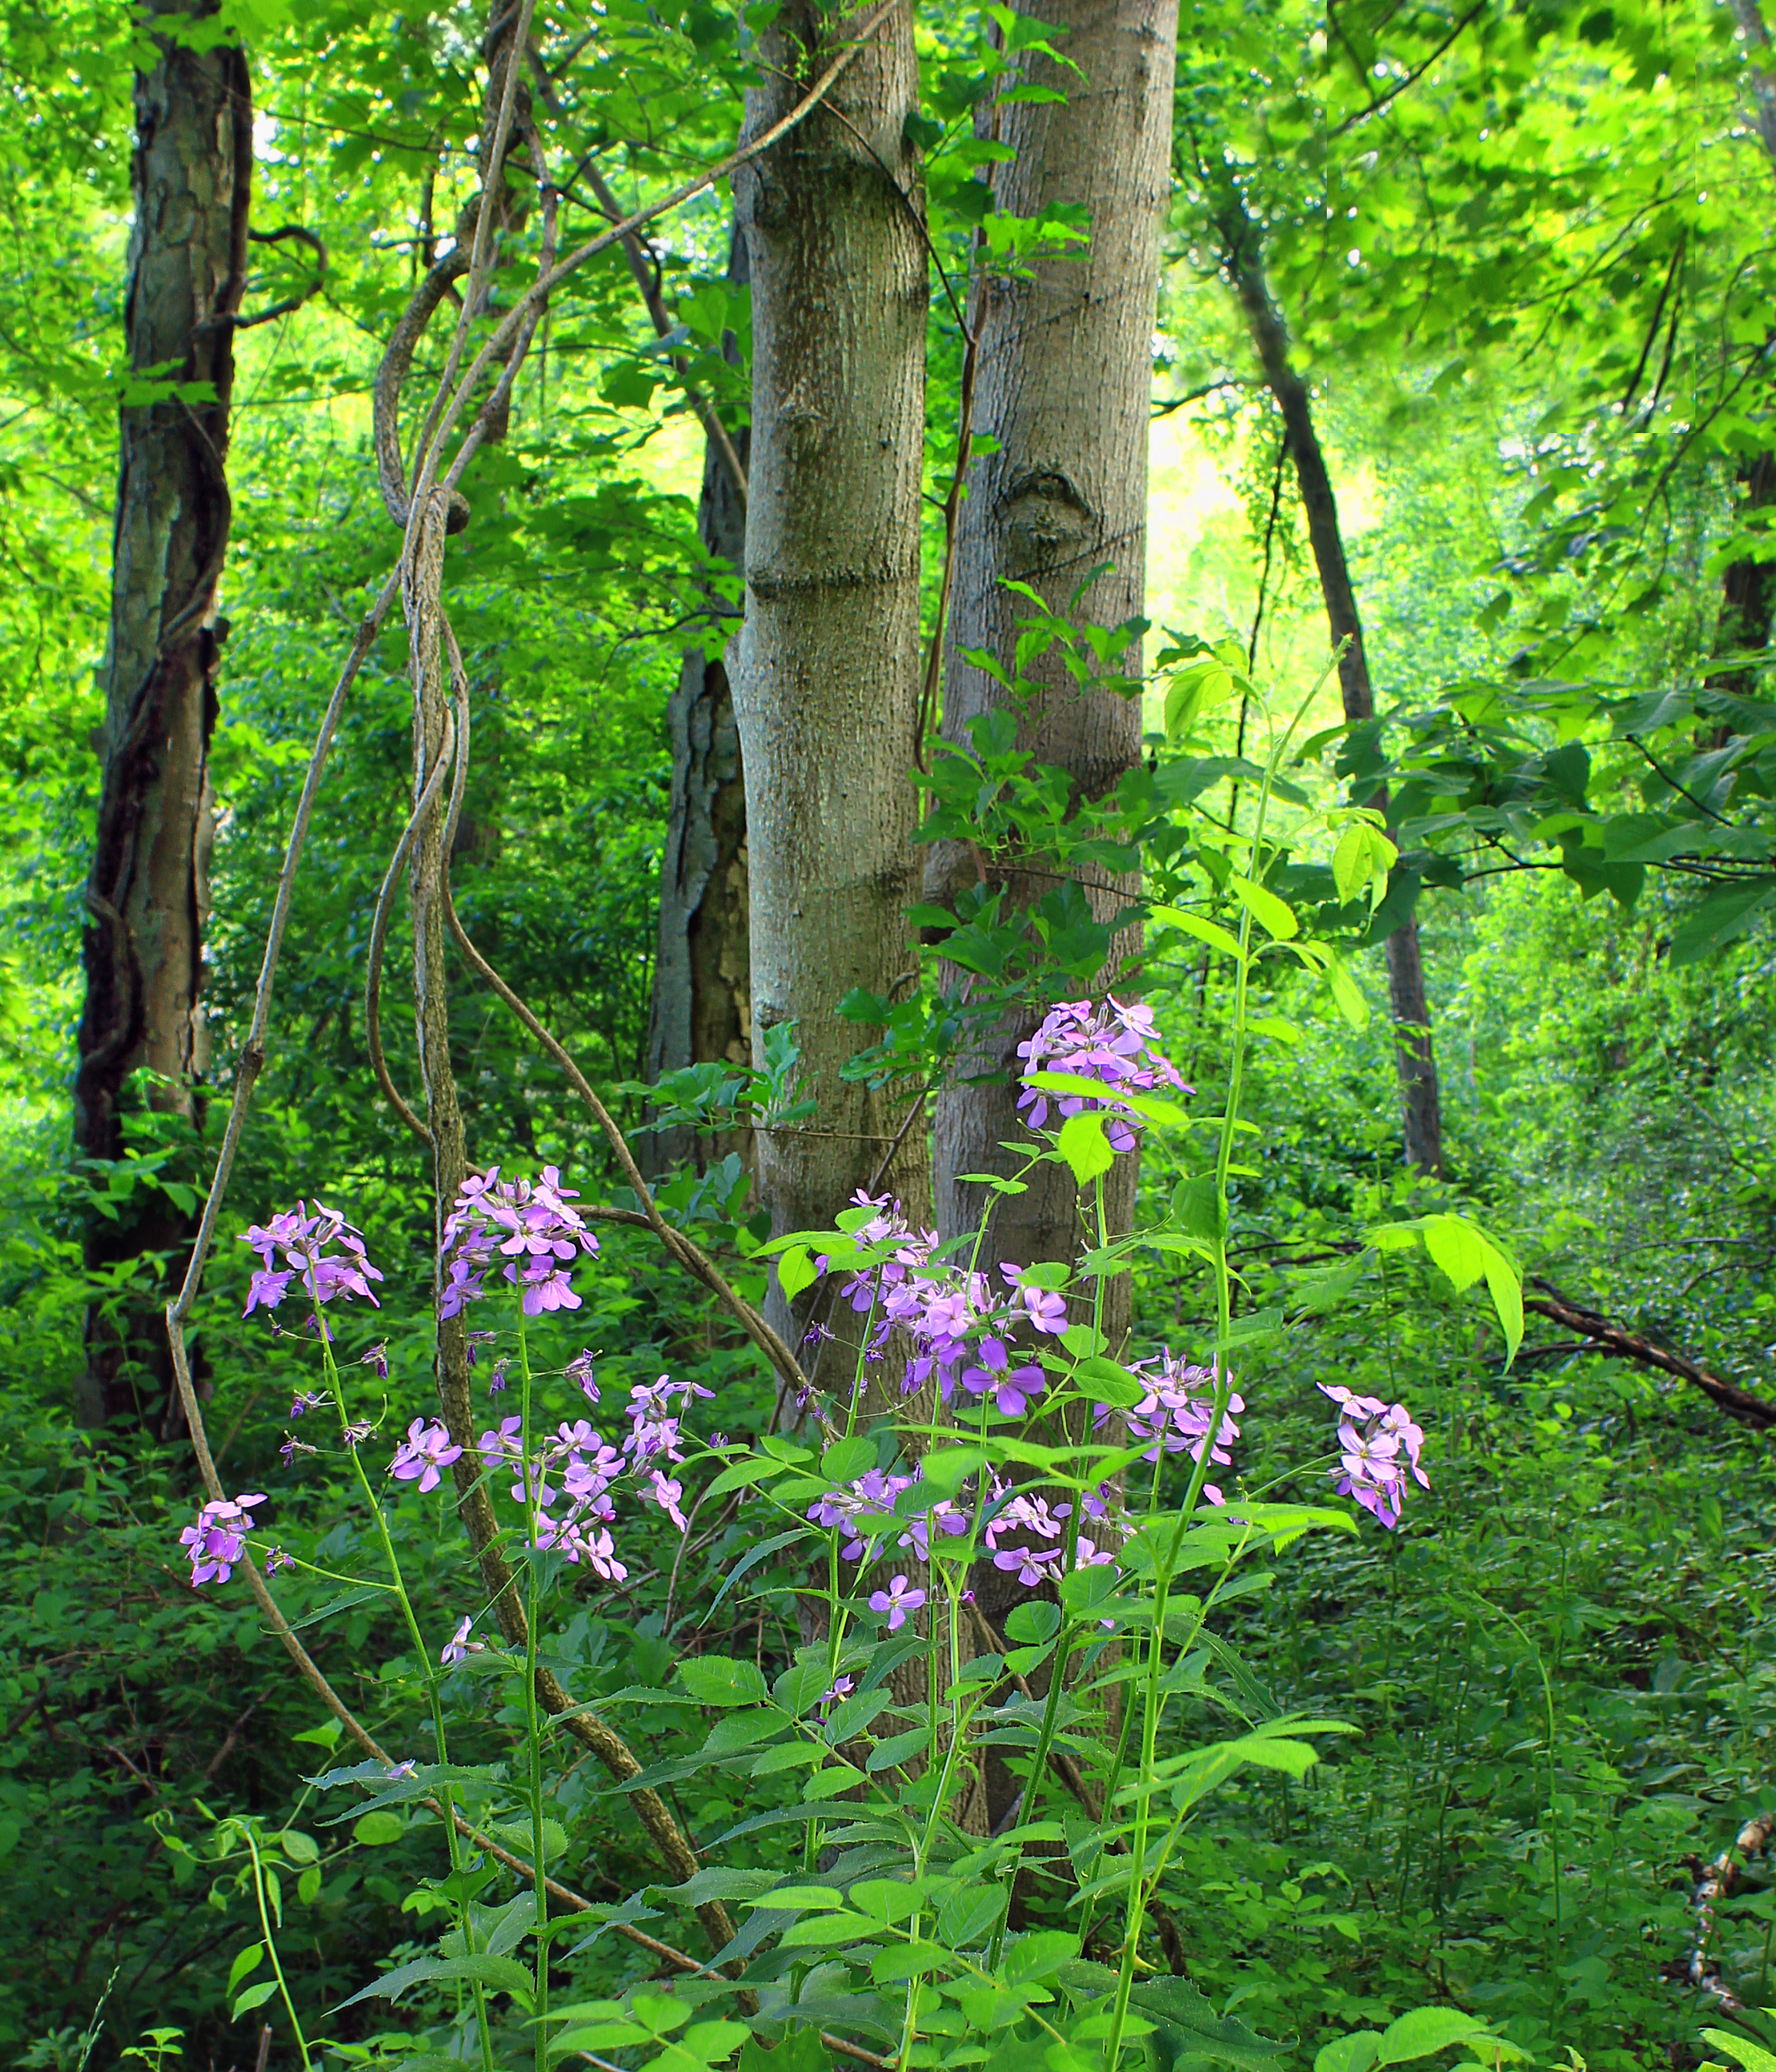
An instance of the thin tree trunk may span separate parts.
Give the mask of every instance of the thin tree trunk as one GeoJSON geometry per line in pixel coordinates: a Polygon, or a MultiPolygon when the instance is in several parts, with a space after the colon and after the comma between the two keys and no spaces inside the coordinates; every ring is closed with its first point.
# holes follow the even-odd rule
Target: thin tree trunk
{"type": "Polygon", "coordinates": [[[1733,0],[1733,10],[1746,44],[1748,91],[1752,102],[1758,134],[1773,165],[1776,165],[1776,75],[1771,72],[1770,39],[1757,0],[1733,0]]]}
{"type": "MultiPolygon", "coordinates": [[[[233,375],[232,323],[244,291],[252,160],[250,84],[245,55],[224,43],[203,51],[157,35],[158,63],[135,77],[136,134],[125,323],[129,368],[163,370],[194,392],[122,408],[111,617],[105,664],[104,761],[95,851],[86,890],[85,988],[74,1092],[76,1146],[84,1157],[114,1161],[122,1155],[130,1075],[148,1071],[147,1105],[200,1128],[207,1043],[200,1000],[212,828],[208,755],[216,713],[215,678],[227,624],[216,618],[216,598],[231,517],[225,470],[233,375]]],[[[80,1409],[84,1422],[152,1416],[170,1395],[171,1368],[154,1289],[146,1301],[110,1315],[89,1309],[80,1409]]],[[[94,1218],[84,1239],[87,1268],[102,1272],[150,1254],[177,1254],[189,1240],[191,1223],[163,1196],[136,1194],[115,1222],[94,1218]]],[[[154,0],[145,23],[214,14],[214,0],[192,9],[154,0]]]]}
{"type": "MultiPolygon", "coordinates": [[[[695,1063],[750,1061],[751,1016],[746,804],[740,744],[725,659],[709,660],[701,645],[686,652],[668,710],[673,758],[673,783],[661,883],[658,940],[645,1075],[649,1080],[695,1063]]],[[[698,536],[704,547],[744,574],[746,509],[734,471],[748,466],[751,433],[743,429],[730,438],[717,421],[707,436],[698,519],[698,536]]],[[[698,1153],[695,1133],[679,1128],[647,1138],[648,1163],[656,1170],[698,1153]]],[[[737,290],[750,282],[748,245],[736,223],[731,240],[727,282],[737,290]]],[[[709,592],[711,611],[739,622],[742,609],[709,592]]],[[[724,1138],[707,1145],[719,1156],[743,1145],[724,1138]]]]}
{"type": "MultiPolygon", "coordinates": [[[[816,117],[735,176],[736,209],[748,240],[753,290],[753,405],[746,544],[747,611],[729,667],[746,775],[754,1060],[762,1064],[767,1031],[793,1022],[805,1092],[818,1104],[809,1120],[757,1133],[759,1180],[777,1230],[827,1225],[855,1188],[879,1182],[922,1218],[929,1184],[925,1134],[917,1117],[899,1138],[905,1103],[840,1075],[861,1034],[836,1010],[854,988],[888,997],[915,980],[919,961],[905,913],[913,895],[915,796],[910,780],[920,683],[918,583],[926,285],[921,175],[903,131],[918,97],[910,0],[875,32],[816,117]]],[[[785,113],[857,25],[791,0],[760,40],[765,84],[748,96],[748,135],[785,113]]]]}
{"type": "MultiPolygon", "coordinates": [[[[968,722],[1006,701],[1003,688],[962,658],[965,649],[985,649],[1008,666],[1027,605],[1002,586],[1015,578],[1081,623],[1112,629],[1142,612],[1144,598],[1148,444],[1160,229],[1168,192],[1176,0],[1043,0],[1024,10],[1055,25],[1057,46],[1084,76],[1036,56],[1028,61],[1028,83],[1063,92],[1065,101],[1020,103],[1000,109],[1001,138],[1016,154],[995,171],[999,211],[1026,216],[1055,203],[1082,208],[1090,214],[1090,246],[1081,254],[1038,264],[1031,279],[982,278],[975,286],[981,338],[974,416],[976,434],[999,442],[976,467],[960,516],[942,730],[946,742],[966,746],[968,722]],[[1105,565],[1075,605],[1073,592],[1105,565]]],[[[937,1100],[934,1156],[938,1229],[946,1239],[975,1225],[986,1192],[958,1176],[1007,1170],[1011,1157],[1001,1146],[1025,1136],[1016,1108],[1016,1046],[1035,1027],[1036,1014],[1009,1018],[982,1038],[962,1076],[997,1074],[998,1083],[952,1085],[937,1100]]],[[[1032,665],[1040,689],[1020,723],[1019,742],[1039,763],[1065,769],[1078,800],[1100,798],[1139,759],[1140,702],[1106,690],[1082,694],[1055,652],[1032,665]]],[[[987,1248],[993,1261],[1071,1260],[1079,1251],[1082,1205],[1065,1168],[1041,1166],[1025,1194],[997,1199],[987,1248]]],[[[1113,1231],[1126,1231],[1132,1219],[1136,1168],[1132,1156],[1119,1159],[1108,1186],[1113,1231]]],[[[1090,870],[1080,874],[1100,919],[1126,906],[1135,885],[1090,870]]],[[[977,865],[940,845],[926,871],[927,893],[954,892],[957,870],[972,880],[977,865]]],[[[1012,870],[1005,887],[1007,906],[1028,906],[1053,882],[1012,870]]],[[[1115,944],[1109,972],[1139,949],[1139,935],[1126,931],[1115,944]]],[[[1121,665],[1139,673],[1138,648],[1121,665]]],[[[1126,1301],[1126,1276],[1109,1284],[1126,1301]]]]}
{"type": "MultiPolygon", "coordinates": [[[[1333,644],[1348,641],[1338,665],[1346,721],[1355,722],[1372,719],[1375,706],[1362,632],[1331,480],[1316,430],[1308,388],[1291,363],[1286,329],[1269,291],[1257,229],[1236,197],[1222,227],[1227,271],[1240,298],[1267,380],[1284,417],[1333,644]]],[[[1407,1162],[1426,1174],[1440,1174],[1442,1165],[1440,1107],[1416,920],[1410,915],[1385,941],[1407,1162]]],[[[1387,792],[1384,784],[1364,802],[1387,811],[1387,792]]]]}

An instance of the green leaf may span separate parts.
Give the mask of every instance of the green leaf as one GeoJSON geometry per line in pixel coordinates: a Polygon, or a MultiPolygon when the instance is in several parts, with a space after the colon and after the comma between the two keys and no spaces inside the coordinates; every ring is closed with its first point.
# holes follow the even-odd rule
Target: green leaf
{"type": "MultiPolygon", "coordinates": [[[[1410,2012],[1394,2021],[1379,2038],[1375,2062],[1379,2067],[1411,2062],[1431,2055],[1453,2045],[1488,2038],[1490,2033],[1486,2024],[1461,2011],[1446,2008],[1427,2008],[1410,2012]]],[[[1769,2059],[1768,2072],[1776,2072],[1776,2059],[1769,2059]]]]}
{"type": "Polygon", "coordinates": [[[787,1928],[781,1940],[785,1948],[824,1947],[867,1940],[882,1932],[882,1924],[859,1912],[847,1911],[810,1914],[787,1928]]]}
{"type": "Polygon", "coordinates": [[[273,1978],[258,1983],[247,1988],[233,2004],[230,2020],[238,2021],[242,2014],[260,2006],[274,1996],[278,1990],[277,1980],[273,1978]]]}
{"type": "Polygon", "coordinates": [[[398,1841],[406,1833],[406,1823],[393,1811],[378,1811],[365,1813],[356,1823],[352,1832],[355,1841],[369,1847],[383,1847],[398,1841]]]}
{"type": "Polygon", "coordinates": [[[264,1944],[255,1942],[244,1948],[237,1956],[230,1968],[225,1996],[232,1996],[239,1985],[259,1964],[264,1955],[264,1944]]]}
{"type": "Polygon", "coordinates": [[[782,1887],[743,1901],[743,1904],[756,1909],[777,1910],[842,1909],[845,1904],[844,1895],[835,1888],[814,1885],[782,1887]]]}
{"type": "Polygon", "coordinates": [[[1748,2072],[1776,2072],[1776,2055],[1748,2037],[1713,2029],[1705,2029],[1702,2033],[1711,2043],[1732,2058],[1748,2072]]]}
{"type": "Polygon", "coordinates": [[[793,1244],[784,1252],[777,1261],[777,1270],[781,1289],[786,1301],[793,1302],[797,1295],[814,1283],[818,1276],[806,1247],[793,1244]]]}
{"type": "Polygon", "coordinates": [[[822,1456],[821,1471],[834,1484],[847,1483],[859,1479],[876,1464],[876,1448],[874,1441],[858,1436],[840,1441],[828,1447],[822,1456]]]}
{"type": "Polygon", "coordinates": [[[1077,1958],[1080,1951],[1078,1936],[1057,1930],[1041,1930],[1020,1937],[1007,1945],[1003,1959],[1002,1975],[1007,1984],[1016,1985],[1032,1983],[1051,1977],[1062,1965],[1077,1958]]]}
{"type": "Polygon", "coordinates": [[[1335,1005],[1349,1025],[1360,1033],[1366,1030],[1370,1018],[1370,1005],[1357,985],[1344,959],[1336,956],[1327,964],[1325,977],[1335,1005]]]}
{"type": "Polygon", "coordinates": [[[1368,2072],[1376,2062],[1376,2053],[1381,2040],[1379,2032],[1363,2030],[1348,2033],[1321,2049],[1315,2058],[1313,2072],[1368,2072]]]}
{"type": "Polygon", "coordinates": [[[1275,894],[1244,878],[1235,875],[1229,880],[1229,889],[1271,938],[1284,941],[1299,934],[1299,923],[1292,910],[1275,894]]]}
{"type": "Polygon", "coordinates": [[[678,1665],[680,1680],[698,1704],[715,1707],[731,1707],[764,1703],[769,1696],[764,1677],[756,1663],[719,1655],[685,1656],[678,1665]]]}
{"type": "Polygon", "coordinates": [[[313,1864],[318,1860],[319,1853],[319,1845],[311,1836],[299,1830],[286,1829],[278,1837],[291,1860],[299,1864],[313,1864]]]}
{"type": "Polygon", "coordinates": [[[1244,957],[1237,937],[1224,927],[1185,910],[1160,905],[1152,909],[1149,918],[1154,922],[1181,931],[1238,961],[1244,957]]]}
{"type": "Polygon", "coordinates": [[[1767,882],[1756,886],[1737,886],[1712,893],[1673,934],[1669,955],[1669,963],[1674,969],[1700,961],[1712,952],[1748,929],[1755,918],[1776,899],[1776,886],[1767,882]]]}
{"type": "Polygon", "coordinates": [[[384,1997],[395,2002],[410,1986],[429,1982],[472,1981],[511,1994],[528,2008],[534,1980],[526,1967],[512,1958],[485,1953],[476,1953],[450,1958],[422,1958],[394,1968],[331,2011],[335,2012],[370,1998],[384,1997]]]}
{"type": "Polygon", "coordinates": [[[929,1741],[929,1729],[920,1727],[887,1738],[871,1749],[866,1761],[866,1770],[872,1774],[900,1766],[923,1752],[929,1741]]]}
{"type": "Polygon", "coordinates": [[[1115,1156],[1106,1138],[1100,1113],[1086,1109],[1066,1119],[1062,1124],[1057,1140],[1059,1151],[1071,1169],[1078,1182],[1082,1186],[1111,1169],[1115,1156]]]}

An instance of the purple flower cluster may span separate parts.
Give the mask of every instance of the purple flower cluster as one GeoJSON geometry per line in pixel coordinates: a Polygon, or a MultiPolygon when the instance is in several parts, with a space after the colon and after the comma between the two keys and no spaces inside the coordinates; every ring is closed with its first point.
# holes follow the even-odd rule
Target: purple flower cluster
{"type": "Polygon", "coordinates": [[[1420,1463],[1424,1434],[1403,1404],[1386,1404],[1380,1398],[1361,1396],[1343,1387],[1321,1383],[1321,1390],[1341,1407],[1338,1434],[1341,1463],[1330,1471],[1340,1494],[1350,1495],[1388,1530],[1398,1529],[1407,1486],[1407,1472],[1427,1490],[1431,1485],[1420,1463]]]}
{"type": "MultiPolygon", "coordinates": [[[[1213,1368],[1185,1363],[1166,1350],[1156,1364],[1152,1360],[1135,1363],[1127,1370],[1131,1375],[1148,1383],[1148,1392],[1139,1405],[1120,1413],[1132,1438],[1154,1441],[1143,1457],[1156,1463],[1162,1454],[1188,1453],[1193,1462],[1200,1462],[1209,1438],[1218,1376],[1213,1368]],[[1193,1396],[1193,1388],[1204,1392],[1193,1396]]],[[[1244,1411],[1243,1399],[1231,1392],[1208,1455],[1212,1464],[1230,1466],[1229,1448],[1240,1431],[1231,1414],[1244,1411]]],[[[1218,1486],[1205,1482],[1201,1494],[1211,1504],[1222,1505],[1224,1495],[1218,1486]]],[[[1118,1414],[1100,1403],[1096,1408],[1095,1421],[1100,1428],[1118,1414]]]]}
{"type": "Polygon", "coordinates": [[[914,1233],[888,1196],[872,1197],[859,1189],[853,1202],[877,1212],[852,1234],[863,1244],[893,1247],[884,1260],[850,1275],[839,1292],[855,1313],[880,1318],[869,1357],[877,1358],[896,1331],[909,1346],[903,1388],[911,1395],[935,1375],[942,1400],[990,1398],[1004,1416],[1021,1416],[1046,1388],[1043,1368],[1016,1346],[1016,1333],[1058,1334],[1068,1327],[1065,1299],[1057,1293],[1024,1284],[1024,1268],[1007,1264],[999,1269],[1007,1289],[997,1290],[986,1273],[929,1263],[938,1241],[934,1232],[914,1233]]]}
{"type": "MultiPolygon", "coordinates": [[[[1073,1506],[1065,1503],[1052,1505],[1044,1496],[1023,1490],[1011,1492],[996,1479],[991,1492],[995,1511],[983,1535],[999,1571],[1014,1575],[1025,1589],[1056,1581],[1065,1572],[1068,1551],[1065,1540],[1065,1523],[1073,1515],[1073,1506]],[[1003,1536],[1016,1531],[1034,1535],[1040,1544],[1000,1545],[1003,1536]]],[[[1078,1568],[1115,1564],[1114,1557],[1081,1533],[1074,1537],[1074,1561],[1078,1568]]],[[[1082,1507],[1094,1520],[1107,1521],[1110,1508],[1102,1492],[1087,1494],[1082,1507]]]]}
{"type": "Polygon", "coordinates": [[[1139,1115],[1115,1096],[1116,1088],[1150,1093],[1164,1084],[1186,1095],[1193,1092],[1156,1045],[1152,1009],[1143,1004],[1123,1005],[1107,997],[1100,1006],[1086,1001],[1061,1002],[1049,1011],[1032,1038],[1018,1046],[1018,1054],[1025,1060],[1025,1076],[1039,1071],[1061,1072],[1102,1082],[1106,1091],[1100,1098],[1077,1094],[1055,1095],[1027,1085],[1016,1104],[1032,1129],[1040,1129],[1047,1121],[1051,1102],[1063,1118],[1088,1110],[1105,1113],[1107,1140],[1117,1153],[1133,1149],[1142,1124],[1139,1115]]]}
{"type": "Polygon", "coordinates": [[[944,1536],[961,1536],[968,1530],[968,1515],[949,1499],[941,1499],[922,1512],[897,1513],[897,1499],[921,1481],[920,1474],[896,1474],[874,1469],[843,1488],[828,1490],[805,1515],[823,1530],[839,1529],[847,1536],[839,1551],[845,1561],[874,1561],[891,1536],[899,1548],[912,1550],[921,1561],[929,1559],[929,1535],[933,1527],[944,1536]]]}
{"type": "Polygon", "coordinates": [[[572,1204],[578,1193],[562,1188],[558,1168],[546,1166],[535,1182],[524,1178],[501,1182],[497,1167],[464,1179],[443,1233],[447,1276],[439,1308],[441,1318],[451,1318],[486,1293],[484,1280],[497,1255],[505,1259],[504,1278],[521,1289],[525,1315],[579,1308],[581,1298],[572,1289],[568,1268],[579,1257],[596,1256],[599,1242],[572,1204]]]}
{"type": "Polygon", "coordinates": [[[535,1447],[528,1462],[524,1458],[522,1417],[510,1416],[480,1436],[479,1449],[490,1471],[509,1466],[516,1473],[510,1492],[513,1501],[535,1511],[535,1546],[560,1550],[571,1564],[583,1560],[607,1581],[626,1580],[628,1568],[617,1558],[609,1528],[616,1515],[609,1491],[620,1476],[632,1474],[641,1500],[657,1505],[682,1533],[689,1526],[682,1507],[684,1486],[661,1464],[682,1462],[681,1418],[687,1400],[713,1392],[689,1381],[674,1382],[663,1374],[652,1384],[635,1384],[626,1407],[631,1429],[620,1447],[612,1444],[584,1419],[559,1424],[555,1434],[535,1447]]]}
{"type": "Polygon", "coordinates": [[[282,1303],[295,1280],[318,1308],[339,1297],[361,1297],[379,1307],[369,1283],[384,1277],[368,1260],[363,1235],[334,1211],[299,1201],[293,1211],[274,1215],[267,1226],[255,1225],[237,1236],[256,1252],[261,1264],[253,1274],[244,1316],[258,1308],[274,1309],[282,1303]]]}
{"type": "Polygon", "coordinates": [[[186,1527],[179,1536],[191,1562],[192,1586],[196,1589],[212,1580],[227,1582],[233,1566],[241,1561],[245,1553],[245,1535],[255,1528],[251,1511],[269,1501],[263,1493],[241,1493],[233,1500],[220,1499],[204,1503],[195,1524],[186,1527]]]}

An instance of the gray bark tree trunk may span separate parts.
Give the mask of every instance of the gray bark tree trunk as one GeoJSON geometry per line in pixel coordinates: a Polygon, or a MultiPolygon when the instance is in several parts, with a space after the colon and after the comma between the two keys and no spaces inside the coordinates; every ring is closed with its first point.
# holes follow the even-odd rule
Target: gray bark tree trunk
{"type": "MultiPolygon", "coordinates": [[[[673,760],[673,783],[661,872],[657,945],[646,1070],[649,1080],[693,1063],[751,1060],[751,1005],[746,801],[740,740],[725,659],[708,660],[700,647],[686,652],[668,709],[673,760]]],[[[703,545],[744,574],[747,512],[729,463],[713,431],[707,440],[698,530],[703,545]]],[[[645,1140],[654,1170],[698,1154],[694,1133],[678,1128],[645,1140]]],[[[727,281],[736,289],[750,282],[748,244],[736,224],[731,238],[727,281]]],[[[731,438],[732,453],[743,469],[749,464],[750,432],[743,429],[731,438]]],[[[710,594],[711,610],[739,621],[743,611],[710,594]]],[[[725,1139],[705,1145],[719,1156],[740,1145],[725,1139]]]]}
{"type": "MultiPolygon", "coordinates": [[[[879,1182],[922,1217],[929,1186],[925,1133],[917,1116],[898,1141],[905,1102],[840,1076],[860,1034],[836,1009],[853,988],[888,997],[916,978],[919,960],[905,912],[913,895],[915,796],[911,780],[919,691],[919,553],[927,274],[916,215],[923,208],[921,175],[903,129],[918,99],[911,0],[875,31],[818,114],[734,177],[736,213],[748,243],[755,344],[744,623],[729,668],[746,778],[754,1060],[762,1064],[766,1031],[793,1021],[805,1091],[818,1105],[809,1120],[756,1133],[760,1186],[777,1230],[827,1225],[855,1188],[879,1182]]],[[[760,40],[769,84],[749,94],[745,134],[752,136],[792,107],[856,25],[791,0],[760,40]]]]}
{"type": "MultiPolygon", "coordinates": [[[[1342,701],[1347,722],[1373,718],[1374,702],[1362,631],[1330,477],[1317,432],[1308,387],[1291,362],[1287,331],[1269,290],[1256,228],[1236,199],[1222,228],[1227,271],[1241,302],[1267,383],[1279,409],[1296,469],[1333,643],[1349,641],[1339,664],[1342,701]]],[[[1409,916],[1385,943],[1407,1162],[1421,1173],[1437,1176],[1442,1170],[1440,1105],[1416,919],[1409,916]]],[[[1387,792],[1384,785],[1366,802],[1387,811],[1387,792]]]]}
{"type": "MultiPolygon", "coordinates": [[[[1143,612],[1152,357],[1161,221],[1168,195],[1176,0],[1045,0],[1026,10],[1056,26],[1056,43],[1085,76],[1036,56],[1027,64],[1030,83],[1061,90],[1066,101],[1003,107],[1000,135],[1017,155],[995,169],[997,208],[1026,216],[1053,203],[1082,206],[1090,216],[1090,245],[1082,256],[1037,265],[1032,278],[976,282],[980,343],[974,428],[1000,444],[977,463],[960,516],[942,727],[945,741],[966,746],[968,722],[1006,701],[1003,688],[961,658],[964,648],[987,649],[1008,668],[1025,604],[1001,587],[1005,578],[1027,582],[1060,611],[1086,577],[1109,563],[1073,610],[1077,622],[1111,629],[1143,612]]],[[[999,1147],[1025,1136],[1016,1109],[1016,1046],[1035,1027],[1035,1015],[1007,1019],[983,1038],[966,1074],[999,1073],[1000,1083],[950,1087],[937,1100],[934,1158],[938,1229],[948,1239],[978,1222],[985,1192],[957,1175],[1007,1170],[1011,1155],[999,1147]]],[[[1040,689],[1020,726],[1019,742],[1041,763],[1065,768],[1081,800],[1106,794],[1139,758],[1140,704],[1105,690],[1082,694],[1053,652],[1032,666],[1040,689]]],[[[1079,1248],[1081,1202],[1065,1168],[1039,1167],[1027,1194],[997,1198],[987,1248],[993,1262],[1072,1260],[1079,1248]]],[[[1136,1166],[1131,1155],[1119,1159],[1108,1186],[1113,1232],[1128,1228],[1133,1211],[1136,1166]]],[[[1093,871],[1082,879],[1100,919],[1126,906],[1132,885],[1093,871]]],[[[937,848],[926,871],[927,891],[940,897],[976,865],[937,848]]],[[[1053,883],[1013,872],[1006,888],[1007,905],[1028,906],[1053,883]]],[[[1138,939],[1124,934],[1111,968],[1138,949],[1138,939]]],[[[1138,648],[1122,665],[1139,674],[1138,648]]]]}
{"type": "MultiPolygon", "coordinates": [[[[216,712],[215,680],[226,624],[216,618],[216,595],[231,520],[225,472],[233,370],[232,322],[244,290],[252,161],[250,85],[244,53],[224,44],[201,52],[157,35],[158,63],[135,77],[136,131],[125,321],[127,363],[133,371],[167,368],[179,382],[208,384],[209,397],[123,407],[109,644],[100,675],[106,697],[97,841],[86,890],[85,985],[74,1092],[76,1147],[83,1156],[105,1161],[122,1157],[130,1075],[152,1071],[149,1105],[200,1126],[207,1045],[200,1001],[212,820],[207,759],[216,712]]],[[[171,1364],[157,1301],[89,1313],[79,1409],[84,1422],[152,1416],[170,1395],[171,1364]]],[[[84,1236],[85,1264],[101,1272],[151,1254],[177,1254],[190,1239],[190,1222],[163,1196],[137,1194],[115,1222],[95,1218],[84,1236]]],[[[156,16],[212,15],[214,2],[189,9],[153,0],[145,26],[153,34],[156,16]]]]}

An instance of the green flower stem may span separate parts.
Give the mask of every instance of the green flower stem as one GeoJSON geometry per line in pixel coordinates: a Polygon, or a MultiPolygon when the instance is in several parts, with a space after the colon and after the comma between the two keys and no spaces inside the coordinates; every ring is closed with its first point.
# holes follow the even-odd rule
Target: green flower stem
{"type": "MultiPolygon", "coordinates": [[[[439,1668],[425,1645],[381,1503],[369,1480],[356,1445],[347,1447],[361,1490],[375,1524],[421,1671],[425,1677],[439,1763],[447,1766],[448,1758],[439,1668]]],[[[465,1954],[473,1954],[475,1940],[470,1902],[464,1887],[466,1863],[456,1824],[453,1790],[446,1781],[438,1787],[438,1803],[457,1893],[456,1916],[465,1954]]],[[[479,1980],[472,1982],[484,2072],[496,2072],[484,1986],[479,1980]]],[[[344,1429],[350,1424],[342,1383],[323,1322],[321,1342],[326,1377],[344,1429]]]]}
{"type": "Polygon", "coordinates": [[[518,1334],[522,1390],[521,1414],[527,1527],[526,1637],[525,1680],[525,1704],[532,1815],[537,1945],[535,1963],[535,2072],[547,2072],[548,1952],[544,1800],[541,1735],[537,1692],[537,1661],[539,1607],[536,1563],[540,1527],[539,1471],[534,1468],[532,1444],[532,1374],[528,1359],[527,1335],[521,1312],[518,1334]]]}
{"type": "Polygon", "coordinates": [[[310,2072],[311,2061],[307,2045],[288,1989],[269,1918],[265,1892],[263,1870],[250,1827],[243,1823],[241,1828],[251,1860],[256,1901],[261,1922],[263,1938],[279,1992],[295,2037],[304,2072],[310,2072]]]}

